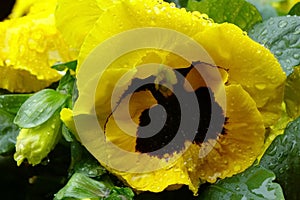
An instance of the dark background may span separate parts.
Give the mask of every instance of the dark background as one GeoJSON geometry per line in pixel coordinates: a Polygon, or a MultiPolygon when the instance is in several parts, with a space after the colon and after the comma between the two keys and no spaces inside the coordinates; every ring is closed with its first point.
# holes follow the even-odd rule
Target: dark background
{"type": "Polygon", "coordinates": [[[10,13],[15,2],[15,0],[2,0],[0,3],[0,21],[4,20],[10,13]]]}

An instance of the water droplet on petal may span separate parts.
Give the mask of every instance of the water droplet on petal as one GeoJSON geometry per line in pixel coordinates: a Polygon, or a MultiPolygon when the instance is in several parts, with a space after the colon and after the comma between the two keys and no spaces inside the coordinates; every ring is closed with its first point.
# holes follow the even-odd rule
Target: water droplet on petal
{"type": "Polygon", "coordinates": [[[257,83],[259,84],[255,84],[255,88],[259,90],[264,90],[266,88],[266,84],[264,83],[257,83]]]}

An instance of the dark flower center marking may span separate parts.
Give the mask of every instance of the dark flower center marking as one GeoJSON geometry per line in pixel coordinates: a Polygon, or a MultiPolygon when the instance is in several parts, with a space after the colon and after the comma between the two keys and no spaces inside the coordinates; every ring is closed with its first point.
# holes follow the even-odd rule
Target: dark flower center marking
{"type": "Polygon", "coordinates": [[[146,153],[153,156],[162,157],[166,154],[172,154],[183,150],[186,141],[190,141],[199,145],[204,142],[205,139],[216,139],[219,134],[225,134],[225,130],[223,127],[225,117],[222,109],[215,100],[212,90],[206,86],[202,86],[192,91],[187,91],[184,87],[185,78],[191,71],[194,67],[195,64],[202,64],[199,62],[192,64],[189,68],[176,69],[182,76],[176,76],[177,82],[173,87],[173,91],[167,91],[170,95],[164,95],[162,91],[157,89],[157,85],[154,83],[156,76],[151,76],[145,79],[134,78],[128,89],[123,95],[124,97],[135,92],[146,91],[150,91],[158,104],[150,108],[143,111],[139,118],[140,122],[140,126],[137,131],[136,146],[135,148],[137,152],[146,153]],[[176,95],[176,91],[184,92],[184,98],[193,98],[192,95],[196,96],[198,103],[198,109],[187,103],[180,103],[176,95]],[[184,120],[189,122],[188,123],[197,125],[195,129],[190,128],[187,123],[183,129],[179,127],[182,122],[182,110],[189,113],[194,117],[193,112],[200,111],[200,118],[193,117],[184,120]],[[144,128],[150,124],[152,127],[161,126],[161,119],[166,119],[161,130],[157,133],[153,135],[153,130],[144,128]],[[212,109],[214,106],[214,123],[211,124],[212,114],[212,109]],[[164,108],[165,112],[159,112],[159,105],[164,108]],[[192,141],[190,133],[194,135],[192,141]],[[164,113],[160,115],[155,115],[156,113],[164,113]],[[155,114],[151,116],[151,112],[155,114]],[[133,88],[138,88],[133,91],[133,88]]]}

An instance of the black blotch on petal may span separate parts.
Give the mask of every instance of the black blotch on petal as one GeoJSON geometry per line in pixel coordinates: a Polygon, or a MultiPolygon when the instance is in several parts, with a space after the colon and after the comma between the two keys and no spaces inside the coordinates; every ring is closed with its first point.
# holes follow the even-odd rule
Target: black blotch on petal
{"type": "MultiPolygon", "coordinates": [[[[209,87],[199,87],[196,91],[190,92],[185,91],[183,87],[184,78],[177,76],[178,82],[174,87],[174,92],[172,95],[165,97],[160,91],[155,89],[155,84],[148,84],[141,89],[145,90],[149,90],[160,105],[163,106],[167,114],[165,123],[162,129],[155,135],[145,138],[145,136],[150,135],[151,129],[148,134],[146,129],[141,128],[148,125],[152,122],[149,115],[149,108],[143,111],[140,117],[140,127],[137,132],[136,147],[136,152],[146,153],[152,156],[162,157],[166,154],[172,154],[175,152],[179,152],[183,150],[186,141],[190,141],[199,145],[207,139],[216,139],[219,134],[226,133],[223,128],[224,120],[224,114],[222,109],[215,100],[213,93],[209,87]],[[189,124],[197,124],[198,128],[194,130],[187,126],[183,129],[179,129],[180,124],[182,123],[181,114],[181,110],[189,112],[192,117],[196,109],[189,104],[180,104],[175,95],[177,90],[184,93],[185,98],[191,98],[192,93],[196,94],[197,99],[200,112],[200,120],[193,118],[187,119],[189,124]],[[191,141],[190,134],[195,134],[195,138],[191,141]],[[213,113],[213,123],[211,121],[213,113]]],[[[179,73],[185,76],[189,73],[193,66],[183,69],[178,69],[179,73]]],[[[152,123],[154,122],[157,120],[153,120],[152,123]]]]}

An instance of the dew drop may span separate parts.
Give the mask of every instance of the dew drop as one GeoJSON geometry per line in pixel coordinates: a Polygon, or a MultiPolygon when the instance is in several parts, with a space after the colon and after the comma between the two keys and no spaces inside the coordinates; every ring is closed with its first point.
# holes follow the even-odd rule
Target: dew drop
{"type": "Polygon", "coordinates": [[[266,88],[266,84],[264,83],[257,83],[259,84],[255,84],[255,88],[259,90],[264,90],[266,88]]]}
{"type": "Polygon", "coordinates": [[[274,24],[274,20],[272,19],[270,19],[268,23],[269,25],[273,25],[274,24]]]}
{"type": "Polygon", "coordinates": [[[288,21],[280,20],[278,24],[279,29],[280,28],[283,28],[287,26],[288,23],[286,22],[288,21]]]}
{"type": "Polygon", "coordinates": [[[281,167],[279,170],[279,173],[283,174],[284,172],[284,168],[281,167]]]}
{"type": "Polygon", "coordinates": [[[280,56],[284,53],[282,51],[278,50],[277,50],[273,53],[277,56],[280,56]]]}
{"type": "Polygon", "coordinates": [[[263,36],[264,36],[268,34],[268,30],[266,29],[264,29],[261,34],[263,36]]]}
{"type": "Polygon", "coordinates": [[[294,35],[295,34],[300,34],[300,26],[297,26],[295,29],[294,35]]]}
{"type": "Polygon", "coordinates": [[[238,185],[235,189],[236,191],[240,191],[240,187],[238,185]]]}
{"type": "Polygon", "coordinates": [[[299,59],[300,58],[300,54],[297,53],[292,56],[296,59],[299,59]]]}

